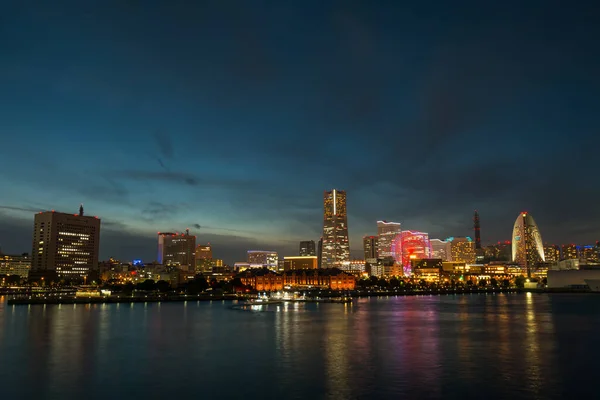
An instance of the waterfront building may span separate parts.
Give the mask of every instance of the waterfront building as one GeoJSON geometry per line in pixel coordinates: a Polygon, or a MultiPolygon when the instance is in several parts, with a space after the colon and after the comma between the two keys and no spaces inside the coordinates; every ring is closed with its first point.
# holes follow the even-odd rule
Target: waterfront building
{"type": "Polygon", "coordinates": [[[545,261],[551,263],[556,263],[560,261],[560,248],[558,245],[550,244],[545,244],[544,247],[544,251],[545,261]]]}
{"type": "Polygon", "coordinates": [[[278,273],[265,268],[260,269],[249,269],[237,275],[244,285],[248,285],[259,291],[279,291],[285,289],[309,289],[350,290],[354,290],[356,283],[355,277],[339,269],[335,268],[309,270],[305,269],[284,271],[283,273],[278,273]]]}
{"type": "Polygon", "coordinates": [[[0,254],[0,275],[4,275],[9,276],[17,275],[21,278],[25,279],[28,278],[29,272],[31,268],[31,258],[28,254],[18,255],[8,255],[0,254]]]}
{"type": "Polygon", "coordinates": [[[251,267],[256,268],[266,267],[270,269],[276,270],[278,267],[278,253],[274,251],[256,250],[248,250],[247,253],[247,261],[251,267]]]}
{"type": "Polygon", "coordinates": [[[431,251],[431,258],[436,259],[441,259],[444,261],[450,261],[451,257],[451,242],[446,240],[434,239],[430,239],[431,251]]]}
{"type": "Polygon", "coordinates": [[[365,273],[366,269],[366,264],[365,260],[352,260],[351,262],[345,263],[341,266],[340,267],[341,270],[353,275],[356,277],[360,277],[361,276],[365,273]]]}
{"type": "Polygon", "coordinates": [[[196,241],[196,236],[189,235],[189,231],[188,230],[184,233],[158,232],[158,263],[167,266],[173,266],[185,269],[195,269],[196,263],[195,257],[196,241]]]}
{"type": "Polygon", "coordinates": [[[62,278],[87,278],[91,270],[97,270],[98,262],[101,220],[97,217],[84,216],[83,206],[80,206],[79,213],[75,214],[62,213],[53,211],[41,212],[34,217],[33,244],[31,262],[31,268],[39,273],[48,272],[55,273],[62,278]]]}
{"type": "Polygon", "coordinates": [[[377,245],[377,258],[383,259],[390,258],[394,258],[394,255],[392,251],[392,245],[395,239],[401,232],[401,224],[397,222],[377,221],[378,236],[377,245]]]}
{"type": "Polygon", "coordinates": [[[195,252],[195,273],[208,273],[212,272],[213,263],[213,259],[212,248],[210,244],[204,245],[201,244],[196,247],[195,252]]]}
{"type": "Polygon", "coordinates": [[[324,192],[324,214],[322,255],[321,268],[327,268],[337,267],[350,260],[350,253],[347,218],[346,191],[333,190],[324,192]]]}
{"type": "Polygon", "coordinates": [[[283,260],[284,260],[284,271],[292,270],[307,269],[318,269],[317,256],[285,256],[283,260]]]}
{"type": "Polygon", "coordinates": [[[411,260],[411,268],[413,276],[418,279],[422,279],[428,282],[439,282],[443,267],[443,260],[438,258],[439,259],[415,259],[411,260]]]}
{"type": "Polygon", "coordinates": [[[579,259],[579,254],[578,247],[574,244],[565,244],[567,245],[562,245],[562,252],[561,259],[564,260],[575,259],[579,259]]]}
{"type": "Polygon", "coordinates": [[[364,256],[365,260],[370,259],[378,259],[378,236],[363,236],[363,244],[364,256]]]}
{"type": "Polygon", "coordinates": [[[476,261],[475,244],[470,237],[451,237],[446,240],[450,242],[451,257],[451,261],[463,262],[467,264],[474,264],[476,261]]]}
{"type": "Polygon", "coordinates": [[[539,263],[545,261],[544,249],[540,231],[531,214],[522,211],[517,218],[513,227],[512,244],[512,261],[522,266],[527,272],[527,276],[531,278],[531,270],[539,263]]]}
{"type": "Polygon", "coordinates": [[[311,241],[302,241],[300,242],[299,251],[299,255],[302,256],[316,256],[316,248],[314,240],[309,240],[311,241]]]}

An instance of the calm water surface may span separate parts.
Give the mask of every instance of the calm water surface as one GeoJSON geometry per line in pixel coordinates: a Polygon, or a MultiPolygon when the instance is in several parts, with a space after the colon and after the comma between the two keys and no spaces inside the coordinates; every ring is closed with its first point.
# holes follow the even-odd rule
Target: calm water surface
{"type": "Polygon", "coordinates": [[[265,311],[234,311],[231,302],[192,302],[184,303],[96,305],[10,306],[0,300],[0,399],[82,399],[179,398],[316,399],[547,399],[584,396],[590,399],[600,398],[599,389],[593,389],[600,352],[600,295],[497,294],[482,295],[371,298],[356,300],[354,304],[298,304],[271,306],[265,311]]]}

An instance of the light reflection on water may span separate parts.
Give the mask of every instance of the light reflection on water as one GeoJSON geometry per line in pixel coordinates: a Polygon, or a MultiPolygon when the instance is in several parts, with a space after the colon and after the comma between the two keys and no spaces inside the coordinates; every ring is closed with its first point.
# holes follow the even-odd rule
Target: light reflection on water
{"type": "Polygon", "coordinates": [[[145,397],[152,398],[176,395],[186,397],[202,395],[211,398],[261,397],[346,399],[351,398],[380,399],[399,397],[424,399],[449,398],[485,398],[490,399],[561,398],[570,393],[595,398],[591,387],[580,382],[595,371],[595,361],[600,355],[596,341],[600,325],[600,296],[517,294],[399,297],[358,299],[352,304],[279,304],[246,311],[233,310],[228,302],[147,303],[141,304],[30,306],[9,306],[0,301],[0,373],[11,385],[4,385],[3,398],[84,398],[145,397]]]}

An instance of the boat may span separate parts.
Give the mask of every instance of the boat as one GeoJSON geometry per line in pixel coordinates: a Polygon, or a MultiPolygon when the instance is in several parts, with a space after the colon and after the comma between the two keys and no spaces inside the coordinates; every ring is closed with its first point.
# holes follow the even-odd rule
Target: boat
{"type": "Polygon", "coordinates": [[[257,305],[259,306],[273,304],[279,304],[283,302],[282,300],[273,300],[265,298],[258,298],[256,299],[251,299],[247,300],[245,304],[250,305],[257,305]]]}
{"type": "Polygon", "coordinates": [[[588,286],[592,292],[600,292],[600,279],[584,279],[585,282],[588,286]]]}

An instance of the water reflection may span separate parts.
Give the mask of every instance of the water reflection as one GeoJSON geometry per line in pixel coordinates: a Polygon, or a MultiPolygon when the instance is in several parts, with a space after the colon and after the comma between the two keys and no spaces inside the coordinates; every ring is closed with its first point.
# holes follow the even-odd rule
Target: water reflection
{"type": "Polygon", "coordinates": [[[172,395],[174,388],[183,397],[204,396],[211,398],[267,397],[296,398],[484,398],[489,399],[560,398],[565,396],[564,387],[580,395],[590,388],[580,385],[581,378],[594,371],[598,352],[595,340],[600,323],[597,313],[600,297],[553,297],[545,295],[472,295],[358,299],[353,305],[329,304],[276,305],[263,312],[232,311],[229,303],[215,302],[126,304],[84,306],[10,307],[0,303],[0,375],[12,384],[5,387],[2,398],[112,398],[141,397],[154,398],[172,395]]]}

